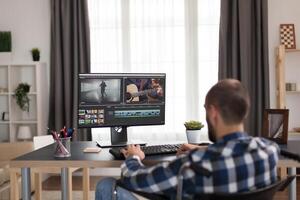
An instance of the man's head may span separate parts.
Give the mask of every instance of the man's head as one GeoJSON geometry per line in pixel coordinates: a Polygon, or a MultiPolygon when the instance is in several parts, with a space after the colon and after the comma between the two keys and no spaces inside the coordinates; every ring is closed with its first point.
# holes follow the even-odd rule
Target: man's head
{"type": "Polygon", "coordinates": [[[231,127],[234,130],[235,127],[243,127],[243,122],[246,117],[247,116],[250,104],[249,96],[247,91],[238,80],[232,79],[225,79],[220,81],[211,88],[207,94],[205,101],[206,115],[210,140],[215,141],[217,136],[217,131],[221,131],[218,129],[224,129],[228,128],[229,131],[231,127]]]}

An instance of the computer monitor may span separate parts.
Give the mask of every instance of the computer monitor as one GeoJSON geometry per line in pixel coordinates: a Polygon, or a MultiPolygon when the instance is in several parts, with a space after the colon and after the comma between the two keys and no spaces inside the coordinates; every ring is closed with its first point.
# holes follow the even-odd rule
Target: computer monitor
{"type": "Polygon", "coordinates": [[[165,114],[166,74],[162,73],[90,73],[88,74],[79,74],[79,81],[78,128],[86,128],[111,127],[111,144],[118,146],[127,145],[127,126],[154,125],[161,125],[165,124],[165,114]]]}

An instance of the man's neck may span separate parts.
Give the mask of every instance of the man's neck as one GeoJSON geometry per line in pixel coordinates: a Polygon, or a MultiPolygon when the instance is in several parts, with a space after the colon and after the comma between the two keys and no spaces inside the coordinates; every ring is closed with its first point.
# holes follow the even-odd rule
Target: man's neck
{"type": "Polygon", "coordinates": [[[243,124],[239,124],[237,125],[223,126],[216,130],[217,139],[220,139],[229,134],[236,132],[244,132],[244,128],[243,124]]]}

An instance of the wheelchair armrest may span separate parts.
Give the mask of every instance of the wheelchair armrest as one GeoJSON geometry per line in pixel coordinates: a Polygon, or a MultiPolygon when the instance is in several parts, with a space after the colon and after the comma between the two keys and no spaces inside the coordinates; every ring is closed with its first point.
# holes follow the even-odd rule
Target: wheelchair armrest
{"type": "Polygon", "coordinates": [[[286,189],[285,188],[296,178],[295,174],[294,176],[289,176],[284,179],[286,180],[282,180],[282,184],[279,186],[278,191],[282,191],[286,189]]]}

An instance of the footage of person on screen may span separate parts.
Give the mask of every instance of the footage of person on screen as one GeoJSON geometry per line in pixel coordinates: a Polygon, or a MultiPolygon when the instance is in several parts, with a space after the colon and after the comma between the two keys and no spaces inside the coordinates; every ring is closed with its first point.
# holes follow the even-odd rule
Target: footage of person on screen
{"type": "Polygon", "coordinates": [[[80,104],[83,105],[97,105],[101,104],[118,103],[121,101],[121,80],[119,79],[89,79],[81,82],[80,100],[80,104]]]}
{"type": "Polygon", "coordinates": [[[163,83],[162,80],[158,79],[145,78],[141,79],[137,78],[129,78],[131,79],[126,79],[125,83],[126,87],[126,93],[125,95],[126,103],[155,103],[162,102],[164,99],[163,83]]]}

